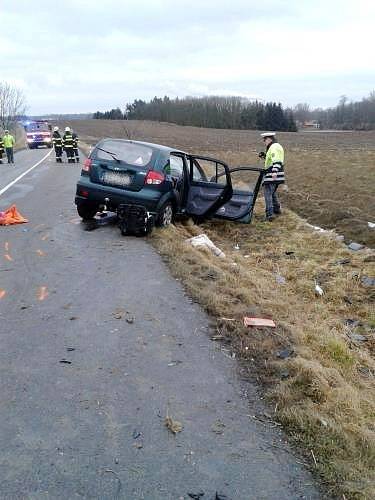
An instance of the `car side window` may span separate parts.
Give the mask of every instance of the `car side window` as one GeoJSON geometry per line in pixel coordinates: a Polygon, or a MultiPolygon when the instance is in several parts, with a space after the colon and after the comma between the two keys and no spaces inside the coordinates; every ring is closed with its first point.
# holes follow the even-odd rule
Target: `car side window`
{"type": "Polygon", "coordinates": [[[203,181],[207,180],[201,168],[197,166],[200,164],[195,160],[194,159],[193,166],[193,180],[196,181],[203,181]]]}
{"type": "Polygon", "coordinates": [[[170,175],[174,178],[181,178],[183,175],[184,169],[183,160],[180,156],[170,155],[169,161],[170,165],[170,175]]]}
{"type": "Polygon", "coordinates": [[[197,158],[193,158],[191,165],[192,169],[192,179],[196,182],[213,183],[217,185],[223,186],[227,184],[227,181],[225,169],[222,163],[213,159],[197,158]]]}

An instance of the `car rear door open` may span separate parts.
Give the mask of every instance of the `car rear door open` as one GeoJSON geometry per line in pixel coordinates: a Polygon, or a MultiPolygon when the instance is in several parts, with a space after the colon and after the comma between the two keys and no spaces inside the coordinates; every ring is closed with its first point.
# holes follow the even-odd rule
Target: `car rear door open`
{"type": "Polygon", "coordinates": [[[221,207],[230,200],[233,191],[232,188],[231,179],[228,166],[219,160],[207,157],[192,155],[187,155],[188,167],[188,189],[186,205],[186,213],[192,215],[204,218],[214,214],[221,207]]]}

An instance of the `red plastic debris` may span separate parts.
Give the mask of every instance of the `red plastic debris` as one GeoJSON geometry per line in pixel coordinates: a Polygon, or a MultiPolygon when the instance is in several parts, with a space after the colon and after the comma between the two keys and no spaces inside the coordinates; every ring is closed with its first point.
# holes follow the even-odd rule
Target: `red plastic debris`
{"type": "Polygon", "coordinates": [[[268,327],[275,328],[276,326],[275,322],[273,320],[264,318],[249,317],[245,317],[243,318],[244,324],[245,326],[252,327],[268,327]]]}

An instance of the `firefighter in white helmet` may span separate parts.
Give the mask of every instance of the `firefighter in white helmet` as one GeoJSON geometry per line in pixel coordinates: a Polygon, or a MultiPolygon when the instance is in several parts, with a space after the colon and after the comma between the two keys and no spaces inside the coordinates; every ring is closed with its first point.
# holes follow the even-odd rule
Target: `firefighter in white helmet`
{"type": "Polygon", "coordinates": [[[56,157],[56,162],[58,163],[62,163],[62,155],[63,149],[62,138],[59,131],[59,127],[55,126],[53,130],[52,139],[56,157]]]}
{"type": "Polygon", "coordinates": [[[65,127],[65,132],[63,138],[63,145],[68,161],[68,163],[75,163],[74,152],[74,142],[71,131],[70,127],[66,126],[68,127],[65,127]]]}

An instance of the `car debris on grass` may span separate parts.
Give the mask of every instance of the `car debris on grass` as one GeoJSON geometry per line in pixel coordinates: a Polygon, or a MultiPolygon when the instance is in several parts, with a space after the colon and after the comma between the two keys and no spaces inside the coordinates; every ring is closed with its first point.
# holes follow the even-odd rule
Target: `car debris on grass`
{"type": "Polygon", "coordinates": [[[275,322],[271,319],[264,318],[248,317],[244,317],[243,320],[245,326],[252,327],[264,327],[275,328],[276,326],[275,322]]]}
{"type": "Polygon", "coordinates": [[[190,243],[193,247],[198,248],[206,248],[216,256],[221,258],[225,258],[225,253],[220,250],[208,237],[206,234],[200,234],[200,235],[192,237],[192,238],[186,240],[186,242],[190,243]]]}

